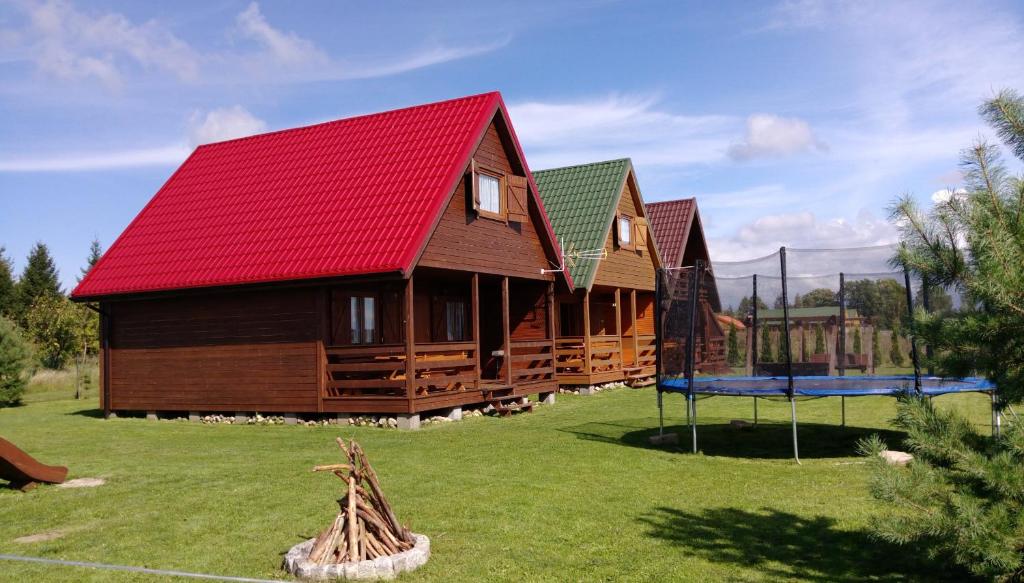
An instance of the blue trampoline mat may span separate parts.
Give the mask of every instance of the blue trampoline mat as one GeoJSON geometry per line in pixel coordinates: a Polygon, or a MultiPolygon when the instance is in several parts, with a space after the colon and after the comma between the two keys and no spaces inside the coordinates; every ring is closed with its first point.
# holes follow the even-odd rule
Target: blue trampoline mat
{"type": "MultiPolygon", "coordinates": [[[[914,375],[906,376],[812,376],[794,377],[794,393],[799,396],[816,397],[843,396],[870,396],[874,395],[893,396],[909,390],[913,392],[915,383],[914,375]]],[[[694,390],[695,394],[765,397],[787,395],[788,377],[705,377],[694,379],[694,390]]],[[[994,390],[995,386],[986,379],[978,378],[948,379],[931,376],[921,376],[922,392],[927,395],[937,395],[966,392],[985,392],[994,390]]],[[[688,382],[686,378],[659,379],[658,387],[661,391],[688,393],[688,382]]]]}

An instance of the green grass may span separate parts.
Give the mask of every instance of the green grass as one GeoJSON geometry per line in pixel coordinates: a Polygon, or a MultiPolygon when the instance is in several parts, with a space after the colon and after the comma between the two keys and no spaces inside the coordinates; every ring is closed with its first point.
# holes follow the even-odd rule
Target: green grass
{"type": "MultiPolygon", "coordinates": [[[[92,489],[39,488],[27,494],[0,488],[0,553],[80,560],[238,576],[286,578],[279,568],[283,552],[325,526],[335,513],[340,481],[308,470],[315,464],[337,460],[334,436],[356,437],[366,449],[401,519],[432,538],[433,556],[426,567],[401,579],[408,581],[777,581],[935,580],[957,576],[906,551],[872,540],[867,529],[881,510],[867,493],[867,467],[852,454],[857,437],[886,428],[895,411],[893,399],[870,397],[847,400],[847,428],[838,428],[839,400],[799,401],[802,466],[791,461],[787,402],[761,401],[761,426],[746,431],[727,428],[729,419],[752,417],[750,398],[715,398],[699,401],[701,455],[686,454],[689,443],[670,449],[649,448],[646,438],[658,430],[654,391],[621,389],[587,397],[559,395],[558,404],[510,418],[474,418],[410,432],[370,428],[282,426],[217,426],[126,418],[101,420],[92,401],[48,401],[0,411],[0,433],[43,461],[68,465],[71,477],[103,477],[108,484],[92,489]],[[27,544],[14,542],[15,537],[62,530],[61,539],[27,544]]],[[[0,580],[156,580],[146,576],[0,561],[0,580]]],[[[983,394],[939,397],[935,403],[961,408],[987,432],[988,404],[983,394]]],[[[670,419],[678,425],[685,409],[682,398],[667,396],[670,419]]]]}

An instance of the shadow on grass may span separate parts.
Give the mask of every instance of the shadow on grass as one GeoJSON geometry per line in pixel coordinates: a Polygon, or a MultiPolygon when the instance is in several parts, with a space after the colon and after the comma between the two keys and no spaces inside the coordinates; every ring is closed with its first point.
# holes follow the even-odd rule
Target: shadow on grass
{"type": "Polygon", "coordinates": [[[104,417],[103,410],[96,408],[88,408],[72,411],[65,414],[67,415],[72,415],[103,419],[104,417]]]}
{"type": "Polygon", "coordinates": [[[648,536],[666,541],[681,548],[684,552],[714,563],[730,564],[753,569],[769,580],[792,579],[833,582],[918,580],[923,581],[965,581],[965,573],[949,571],[946,566],[928,562],[910,547],[899,547],[874,539],[866,531],[837,529],[836,520],[824,516],[806,517],[765,508],[757,512],[727,507],[690,512],[661,506],[639,520],[648,527],[648,536]]]}
{"type": "MultiPolygon", "coordinates": [[[[738,430],[727,423],[698,424],[697,431],[698,449],[706,455],[728,457],[767,459],[787,459],[793,457],[791,425],[787,423],[763,422],[757,425],[738,430]]],[[[903,442],[904,433],[890,430],[810,423],[800,423],[798,427],[799,450],[801,459],[848,457],[856,454],[857,440],[872,434],[878,434],[888,443],[895,444],[903,442]]],[[[612,422],[595,422],[559,429],[583,439],[642,448],[686,452],[691,451],[691,433],[688,425],[666,426],[665,433],[677,433],[680,442],[675,445],[657,446],[650,444],[649,437],[659,434],[657,426],[651,426],[649,419],[612,422]]]]}

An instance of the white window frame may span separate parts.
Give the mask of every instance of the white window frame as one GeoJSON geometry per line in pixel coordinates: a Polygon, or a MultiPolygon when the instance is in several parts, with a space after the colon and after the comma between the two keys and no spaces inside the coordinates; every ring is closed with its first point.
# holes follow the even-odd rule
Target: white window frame
{"type": "Polygon", "coordinates": [[[617,239],[620,247],[627,249],[632,249],[634,245],[633,236],[633,229],[634,221],[632,217],[627,215],[620,215],[616,223],[617,233],[617,239]]]}

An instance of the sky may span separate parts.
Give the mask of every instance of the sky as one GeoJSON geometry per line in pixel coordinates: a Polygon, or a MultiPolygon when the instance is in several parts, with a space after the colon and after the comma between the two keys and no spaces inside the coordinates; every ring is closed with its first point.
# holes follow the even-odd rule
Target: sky
{"type": "Polygon", "coordinates": [[[976,114],[977,105],[1003,87],[1024,90],[1024,4],[1019,2],[782,0],[777,2],[516,1],[512,2],[290,2],[217,0],[161,2],[0,0],[0,242],[20,273],[29,249],[39,240],[50,246],[66,289],[72,288],[95,237],[106,249],[197,144],[494,90],[501,90],[532,170],[630,156],[647,202],[696,196],[714,261],[762,256],[780,247],[848,247],[892,243],[897,237],[885,210],[895,197],[908,192],[926,204],[958,188],[960,151],[980,139],[995,139],[976,114]]]}

